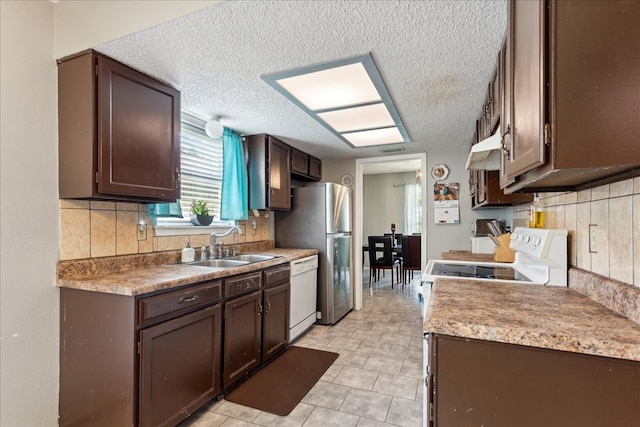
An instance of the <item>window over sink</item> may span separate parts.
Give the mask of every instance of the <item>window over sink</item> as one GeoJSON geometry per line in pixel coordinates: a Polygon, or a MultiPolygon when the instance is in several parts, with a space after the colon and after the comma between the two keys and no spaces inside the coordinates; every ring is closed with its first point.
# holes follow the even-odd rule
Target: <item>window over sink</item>
{"type": "Polygon", "coordinates": [[[223,146],[221,138],[213,139],[206,135],[204,130],[205,120],[183,110],[181,116],[181,192],[180,205],[183,218],[158,218],[156,228],[156,235],[203,234],[216,227],[227,227],[235,225],[235,221],[220,221],[221,191],[223,171],[223,146]],[[205,200],[214,219],[210,226],[194,226],[190,221],[190,213],[192,200],[205,200]]]}

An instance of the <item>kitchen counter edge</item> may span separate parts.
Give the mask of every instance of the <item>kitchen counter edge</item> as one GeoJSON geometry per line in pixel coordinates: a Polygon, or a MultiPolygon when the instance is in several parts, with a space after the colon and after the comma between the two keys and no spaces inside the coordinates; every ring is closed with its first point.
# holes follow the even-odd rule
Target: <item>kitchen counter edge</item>
{"type": "Polygon", "coordinates": [[[59,287],[130,296],[136,296],[193,284],[206,281],[210,281],[272,267],[317,254],[317,250],[311,249],[272,249],[258,252],[262,255],[276,255],[273,259],[232,268],[216,269],[185,264],[169,264],[125,270],[111,273],[77,277],[58,278],[56,284],[59,287]]]}

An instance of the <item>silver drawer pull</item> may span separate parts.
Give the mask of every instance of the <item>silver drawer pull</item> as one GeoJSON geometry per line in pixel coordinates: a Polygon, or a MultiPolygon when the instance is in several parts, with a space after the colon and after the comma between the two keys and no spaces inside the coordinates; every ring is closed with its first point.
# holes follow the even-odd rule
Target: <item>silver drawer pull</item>
{"type": "Polygon", "coordinates": [[[197,295],[192,295],[194,296],[186,297],[180,297],[178,301],[179,304],[187,303],[195,301],[198,297],[197,295]]]}

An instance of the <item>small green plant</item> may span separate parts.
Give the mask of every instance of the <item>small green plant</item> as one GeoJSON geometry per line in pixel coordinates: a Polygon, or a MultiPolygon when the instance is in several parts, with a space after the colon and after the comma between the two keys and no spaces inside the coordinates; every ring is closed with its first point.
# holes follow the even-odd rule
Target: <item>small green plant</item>
{"type": "Polygon", "coordinates": [[[202,215],[209,216],[210,214],[208,206],[207,208],[207,203],[203,200],[193,200],[191,206],[191,212],[197,215],[202,215]]]}

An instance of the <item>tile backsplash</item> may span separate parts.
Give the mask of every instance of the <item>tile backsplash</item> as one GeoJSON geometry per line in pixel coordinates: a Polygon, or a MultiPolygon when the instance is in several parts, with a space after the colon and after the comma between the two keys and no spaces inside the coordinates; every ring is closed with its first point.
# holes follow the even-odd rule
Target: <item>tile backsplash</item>
{"type": "MultiPolygon", "coordinates": [[[[559,192],[538,194],[546,206],[546,228],[566,228],[569,233],[569,261],[570,265],[613,279],[640,287],[640,177],[577,192],[559,192]]],[[[513,208],[513,226],[527,226],[528,205],[518,205],[513,208]]]]}
{"type": "MultiPolygon", "coordinates": [[[[189,242],[192,247],[209,246],[209,233],[180,236],[155,236],[154,229],[148,216],[146,204],[102,201],[60,200],[60,260],[67,260],[150,253],[182,249],[189,242]],[[137,224],[147,224],[147,239],[138,240],[137,224]]],[[[269,240],[269,225],[268,218],[251,216],[247,221],[237,221],[244,233],[237,237],[237,243],[248,243],[269,240]],[[256,225],[255,231],[252,226],[254,220],[256,225]]],[[[218,240],[225,244],[233,243],[232,235],[218,240]]]]}

